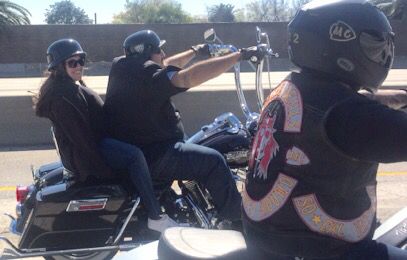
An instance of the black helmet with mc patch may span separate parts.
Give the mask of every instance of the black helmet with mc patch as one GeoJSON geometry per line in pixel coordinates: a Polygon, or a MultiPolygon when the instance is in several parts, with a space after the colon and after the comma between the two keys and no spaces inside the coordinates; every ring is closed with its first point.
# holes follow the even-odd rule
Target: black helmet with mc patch
{"type": "Polygon", "coordinates": [[[387,18],[378,8],[363,0],[316,0],[302,7],[288,26],[289,40],[289,52],[290,60],[297,66],[304,70],[314,71],[325,74],[330,77],[348,84],[356,88],[376,89],[383,83],[392,65],[394,56],[394,34],[387,18]]]}

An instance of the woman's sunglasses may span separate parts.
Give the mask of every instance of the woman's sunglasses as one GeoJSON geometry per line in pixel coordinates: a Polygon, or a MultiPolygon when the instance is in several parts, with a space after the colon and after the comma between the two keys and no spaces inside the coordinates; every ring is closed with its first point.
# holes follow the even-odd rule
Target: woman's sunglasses
{"type": "Polygon", "coordinates": [[[84,66],[85,64],[85,58],[81,58],[77,60],[71,59],[73,60],[66,61],[67,66],[70,68],[75,68],[79,65],[78,64],[81,66],[84,66]]]}

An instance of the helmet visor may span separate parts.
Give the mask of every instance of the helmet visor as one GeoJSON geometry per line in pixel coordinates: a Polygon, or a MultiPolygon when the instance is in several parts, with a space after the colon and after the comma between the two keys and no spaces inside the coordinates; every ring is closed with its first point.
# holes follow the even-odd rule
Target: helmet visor
{"type": "Polygon", "coordinates": [[[383,35],[379,35],[376,33],[362,32],[359,37],[361,49],[368,59],[388,69],[390,69],[393,63],[394,55],[394,33],[387,33],[383,35]]]}
{"type": "Polygon", "coordinates": [[[160,40],[159,45],[156,47],[152,47],[151,53],[156,54],[160,54],[162,50],[162,46],[167,42],[164,40],[160,40]]]}
{"type": "Polygon", "coordinates": [[[162,47],[166,42],[166,40],[160,40],[159,47],[162,47]]]}

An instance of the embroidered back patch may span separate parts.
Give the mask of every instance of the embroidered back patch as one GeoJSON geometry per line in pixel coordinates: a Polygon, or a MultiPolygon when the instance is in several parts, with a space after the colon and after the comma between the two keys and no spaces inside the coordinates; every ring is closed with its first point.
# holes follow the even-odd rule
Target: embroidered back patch
{"type": "Polygon", "coordinates": [[[287,151],[286,158],[286,162],[288,165],[292,165],[297,166],[306,165],[310,163],[310,161],[306,154],[300,149],[294,146],[295,147],[293,147],[287,151]]]}
{"type": "Polygon", "coordinates": [[[365,238],[368,234],[372,225],[376,210],[376,199],[375,186],[370,186],[366,188],[371,201],[371,207],[357,218],[349,220],[339,220],[330,216],[323,210],[314,194],[294,198],[293,200],[294,206],[300,218],[312,231],[350,242],[358,242],[365,238]]]}
{"type": "Polygon", "coordinates": [[[284,205],[291,194],[293,190],[297,184],[297,180],[286,175],[280,173],[278,177],[271,190],[261,199],[257,201],[252,199],[248,194],[246,190],[243,191],[242,199],[243,203],[243,207],[245,212],[250,219],[254,221],[260,221],[265,219],[271,216],[276,212],[284,205]]]}

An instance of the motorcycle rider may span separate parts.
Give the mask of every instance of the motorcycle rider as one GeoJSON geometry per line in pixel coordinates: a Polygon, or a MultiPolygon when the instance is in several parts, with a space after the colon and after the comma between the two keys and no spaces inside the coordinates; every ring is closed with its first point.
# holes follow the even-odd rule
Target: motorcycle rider
{"type": "Polygon", "coordinates": [[[221,219],[240,220],[240,212],[241,198],[226,162],[220,153],[213,149],[198,145],[183,142],[185,135],[179,111],[173,105],[171,97],[203,83],[223,73],[241,59],[248,59],[254,55],[260,55],[255,48],[246,49],[220,57],[203,60],[187,68],[182,68],[196,56],[209,57],[209,47],[205,44],[194,46],[190,49],[170,57],[166,57],[162,47],[165,42],[154,32],[150,30],[142,30],[128,36],[123,43],[124,52],[125,56],[117,57],[113,60],[104,107],[110,134],[115,138],[128,143],[134,144],[142,149],[149,165],[153,180],[195,180],[203,184],[209,190],[221,219]]]}
{"type": "Polygon", "coordinates": [[[47,118],[51,120],[58,145],[60,156],[64,167],[75,174],[76,180],[80,183],[96,183],[102,179],[109,179],[115,177],[111,169],[118,170],[127,170],[134,185],[137,189],[142,201],[148,212],[148,228],[161,232],[167,228],[177,226],[176,222],[161,212],[159,204],[153,192],[151,177],[144,156],[140,149],[135,146],[107,137],[104,125],[103,112],[103,101],[95,92],[88,88],[82,78],[86,55],[79,43],[73,39],[61,39],[51,44],[47,51],[48,69],[50,73],[48,78],[41,86],[38,97],[35,101],[35,111],[37,116],[47,118]]]}
{"type": "Polygon", "coordinates": [[[384,81],[392,65],[394,56],[394,34],[386,17],[379,9],[362,0],[334,0],[330,1],[314,1],[302,7],[288,26],[290,59],[299,69],[288,76],[268,97],[263,107],[251,155],[246,190],[243,194],[243,224],[249,247],[267,259],[325,259],[407,259],[406,251],[375,242],[372,238],[376,225],[376,176],[379,163],[407,161],[407,116],[404,112],[394,110],[358,93],[358,89],[365,88],[374,92],[384,81]]]}

